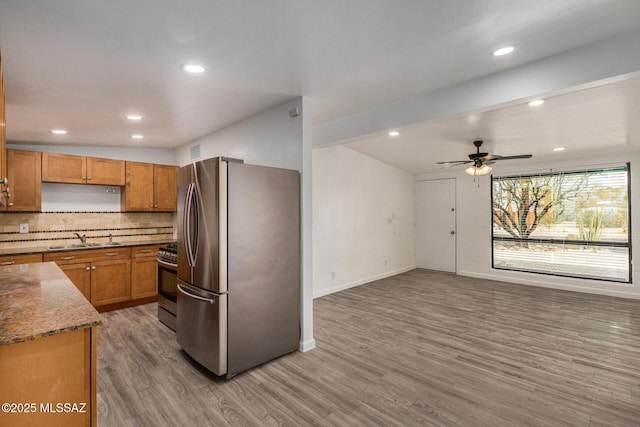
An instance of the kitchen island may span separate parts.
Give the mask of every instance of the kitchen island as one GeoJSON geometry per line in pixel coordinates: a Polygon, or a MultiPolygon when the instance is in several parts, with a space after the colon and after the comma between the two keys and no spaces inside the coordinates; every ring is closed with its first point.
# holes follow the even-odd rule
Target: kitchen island
{"type": "Polygon", "coordinates": [[[14,265],[0,267],[0,403],[0,426],[79,426],[96,425],[96,373],[97,327],[102,321],[99,314],[54,262],[14,265]]]}

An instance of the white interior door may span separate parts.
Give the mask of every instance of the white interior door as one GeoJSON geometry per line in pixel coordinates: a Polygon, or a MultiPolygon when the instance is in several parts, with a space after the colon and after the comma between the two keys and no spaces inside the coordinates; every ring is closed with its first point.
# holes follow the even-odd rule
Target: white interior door
{"type": "Polygon", "coordinates": [[[450,272],[456,273],[456,206],[455,179],[443,179],[439,180],[421,181],[416,182],[416,267],[421,268],[450,272]]]}

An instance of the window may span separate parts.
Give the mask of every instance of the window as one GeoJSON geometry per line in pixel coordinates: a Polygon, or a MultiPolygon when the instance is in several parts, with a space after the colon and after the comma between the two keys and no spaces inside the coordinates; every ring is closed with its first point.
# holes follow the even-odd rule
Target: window
{"type": "Polygon", "coordinates": [[[498,177],[492,177],[492,214],[493,268],[584,278],[631,283],[630,211],[629,164],[620,167],[590,170],[498,177]]]}

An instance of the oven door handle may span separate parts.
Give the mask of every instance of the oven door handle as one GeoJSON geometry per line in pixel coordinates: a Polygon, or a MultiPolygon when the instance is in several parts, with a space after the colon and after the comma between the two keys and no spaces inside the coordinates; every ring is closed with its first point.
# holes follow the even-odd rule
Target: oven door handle
{"type": "Polygon", "coordinates": [[[210,298],[205,298],[194,294],[190,292],[189,292],[179,284],[177,284],[177,289],[184,295],[200,301],[207,302],[211,304],[215,304],[215,300],[210,298]]]}
{"type": "Polygon", "coordinates": [[[161,265],[172,268],[177,268],[177,264],[174,264],[168,263],[160,259],[157,259],[157,262],[161,265]]]}

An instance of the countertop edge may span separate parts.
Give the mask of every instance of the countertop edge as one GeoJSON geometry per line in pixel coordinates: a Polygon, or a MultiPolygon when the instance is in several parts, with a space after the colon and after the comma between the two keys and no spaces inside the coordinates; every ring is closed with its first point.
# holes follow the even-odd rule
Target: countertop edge
{"type": "MultiPolygon", "coordinates": [[[[56,251],[48,250],[47,247],[32,247],[28,248],[0,249],[0,256],[4,256],[36,254],[42,254],[58,252],[61,251],[56,251]]],[[[175,242],[173,239],[157,240],[134,242],[124,242],[116,247],[131,247],[153,245],[163,245],[175,242]]],[[[90,250],[97,249],[114,248],[112,247],[85,247],[81,248],[70,248],[64,250],[66,251],[90,250]]]]}
{"type": "Polygon", "coordinates": [[[36,334],[22,337],[18,337],[11,340],[0,340],[0,347],[8,345],[31,341],[38,339],[78,330],[88,328],[95,327],[103,324],[103,319],[98,319],[93,321],[76,325],[70,326],[36,334]]]}

